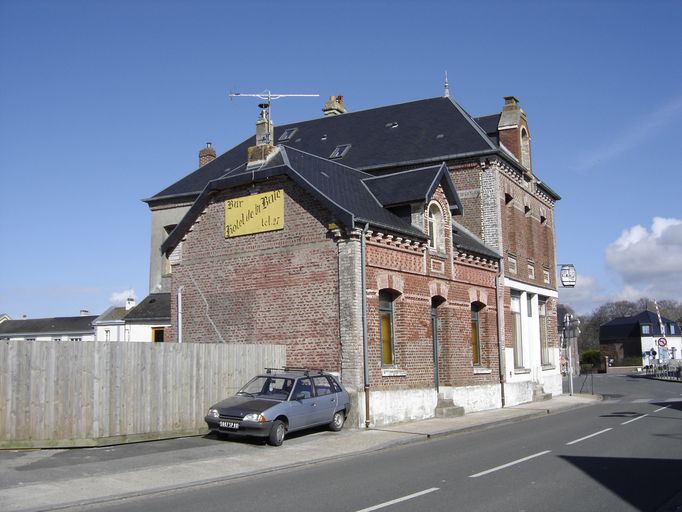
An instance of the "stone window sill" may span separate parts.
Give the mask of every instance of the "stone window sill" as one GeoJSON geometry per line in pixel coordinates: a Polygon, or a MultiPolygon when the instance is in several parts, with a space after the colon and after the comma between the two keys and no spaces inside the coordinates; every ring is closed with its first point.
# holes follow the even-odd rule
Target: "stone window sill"
{"type": "Polygon", "coordinates": [[[479,366],[475,366],[473,367],[474,373],[475,375],[480,374],[490,374],[492,373],[492,369],[484,367],[479,366]]]}
{"type": "Polygon", "coordinates": [[[397,368],[391,368],[387,367],[381,369],[382,373],[382,377],[405,377],[407,376],[407,372],[401,369],[397,368]]]}
{"type": "Polygon", "coordinates": [[[556,370],[554,369],[556,369],[555,365],[551,364],[543,364],[542,367],[542,371],[556,370]]]}
{"type": "Polygon", "coordinates": [[[514,374],[530,374],[531,372],[531,370],[527,368],[515,368],[514,370],[514,374]]]}

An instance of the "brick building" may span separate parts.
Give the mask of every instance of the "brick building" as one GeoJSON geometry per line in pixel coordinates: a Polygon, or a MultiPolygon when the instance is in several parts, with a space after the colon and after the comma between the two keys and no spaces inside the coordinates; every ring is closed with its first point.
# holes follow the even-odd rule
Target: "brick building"
{"type": "Polygon", "coordinates": [[[288,362],[339,371],[345,383],[358,391],[360,420],[375,424],[433,416],[440,396],[470,411],[529,401],[542,392],[561,393],[556,326],[556,297],[553,207],[558,196],[531,173],[530,138],[526,117],[514,98],[509,98],[501,114],[474,119],[447,96],[348,114],[340,98],[331,97],[322,118],[273,128],[265,110],[257,125],[256,145],[251,138],[218,157],[202,149],[201,168],[147,200],[152,212],[152,255],[149,290],[171,292],[171,339],[198,342],[263,342],[287,344],[288,362]]]}

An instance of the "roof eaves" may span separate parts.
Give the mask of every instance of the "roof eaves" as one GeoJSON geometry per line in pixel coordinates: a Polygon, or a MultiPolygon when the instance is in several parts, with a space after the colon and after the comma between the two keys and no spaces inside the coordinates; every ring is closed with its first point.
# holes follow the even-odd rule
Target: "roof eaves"
{"type": "Polygon", "coordinates": [[[403,228],[402,226],[394,225],[388,225],[384,223],[369,219],[366,219],[362,217],[358,217],[355,220],[357,224],[362,224],[387,230],[391,232],[410,236],[424,241],[428,240],[428,236],[418,229],[410,225],[403,228]]]}
{"type": "Polygon", "coordinates": [[[418,164],[439,163],[445,161],[458,159],[488,156],[498,154],[498,151],[490,149],[476,151],[456,154],[448,154],[437,156],[419,159],[396,162],[388,162],[380,164],[362,167],[358,167],[357,170],[363,171],[378,170],[388,168],[399,167],[418,164]]]}

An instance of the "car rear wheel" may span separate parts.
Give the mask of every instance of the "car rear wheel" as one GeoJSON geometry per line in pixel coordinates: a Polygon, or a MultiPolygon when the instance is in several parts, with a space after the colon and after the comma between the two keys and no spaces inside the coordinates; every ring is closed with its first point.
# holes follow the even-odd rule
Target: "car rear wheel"
{"type": "Polygon", "coordinates": [[[268,438],[268,443],[273,446],[280,446],[283,442],[286,432],[286,428],[284,424],[281,420],[275,420],[271,428],[268,438]]]}
{"type": "Polygon", "coordinates": [[[341,431],[343,427],[345,422],[345,410],[335,412],[332,421],[329,425],[331,430],[336,432],[341,431]]]}

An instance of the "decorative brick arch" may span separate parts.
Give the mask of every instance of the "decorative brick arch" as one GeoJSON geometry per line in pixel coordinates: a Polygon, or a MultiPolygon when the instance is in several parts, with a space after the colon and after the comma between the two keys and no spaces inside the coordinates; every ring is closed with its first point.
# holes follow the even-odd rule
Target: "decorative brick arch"
{"type": "Polygon", "coordinates": [[[468,289],[469,298],[469,302],[473,304],[479,302],[487,307],[489,303],[488,298],[488,291],[473,287],[468,289]]]}
{"type": "Polygon", "coordinates": [[[396,274],[382,272],[377,275],[376,282],[377,290],[388,289],[393,290],[399,294],[403,294],[404,290],[404,278],[396,274]]]}
{"type": "Polygon", "coordinates": [[[430,281],[429,284],[429,296],[432,300],[435,297],[440,297],[446,300],[448,299],[449,285],[445,283],[438,281],[430,281]]]}

